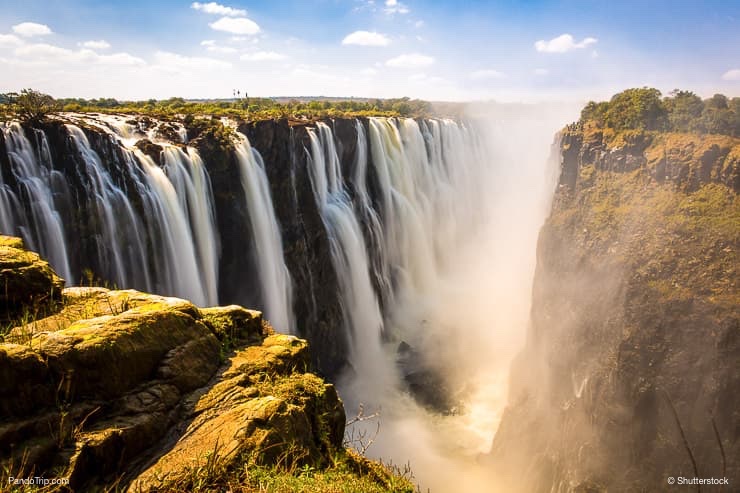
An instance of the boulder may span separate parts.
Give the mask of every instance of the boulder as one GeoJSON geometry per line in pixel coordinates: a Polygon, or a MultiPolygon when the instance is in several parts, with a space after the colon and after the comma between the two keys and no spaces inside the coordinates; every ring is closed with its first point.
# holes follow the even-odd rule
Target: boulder
{"type": "Polygon", "coordinates": [[[23,241],[19,238],[0,236],[0,320],[5,321],[11,320],[21,317],[25,311],[42,309],[46,310],[51,303],[61,300],[61,293],[64,286],[64,281],[56,275],[47,262],[41,259],[38,254],[24,249],[23,241]]]}
{"type": "Polygon", "coordinates": [[[329,465],[335,452],[341,450],[345,419],[343,407],[334,387],[308,372],[310,361],[307,342],[290,335],[275,334],[259,312],[234,306],[199,309],[185,300],[147,294],[132,290],[112,291],[101,288],[70,288],[63,291],[63,306],[56,314],[12,328],[0,348],[0,467],[17,475],[19,464],[32,467],[36,475],[64,469],[73,489],[99,488],[117,481],[120,488],[130,486],[132,491],[162,490],[179,481],[208,458],[226,469],[248,460],[255,463],[329,465]]]}

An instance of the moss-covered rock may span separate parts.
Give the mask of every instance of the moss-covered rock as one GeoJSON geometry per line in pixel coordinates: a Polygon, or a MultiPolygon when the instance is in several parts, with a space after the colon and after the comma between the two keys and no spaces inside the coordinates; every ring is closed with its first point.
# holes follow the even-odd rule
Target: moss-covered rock
{"type": "Polygon", "coordinates": [[[56,275],[47,262],[41,259],[38,254],[26,250],[21,239],[12,237],[0,236],[0,321],[8,321],[22,316],[24,311],[43,311],[48,310],[50,304],[61,300],[61,293],[64,286],[64,281],[56,275]]]}

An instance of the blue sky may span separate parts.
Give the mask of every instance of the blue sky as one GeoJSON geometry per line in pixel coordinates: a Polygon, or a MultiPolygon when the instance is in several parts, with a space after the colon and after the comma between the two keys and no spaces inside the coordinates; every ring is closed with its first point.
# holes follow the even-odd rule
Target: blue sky
{"type": "Polygon", "coordinates": [[[229,97],[235,87],[254,96],[299,96],[416,97],[435,100],[465,100],[494,99],[500,101],[583,100],[606,97],[626,87],[650,85],[667,92],[674,88],[691,89],[705,97],[717,92],[740,97],[740,1],[585,1],[297,0],[199,2],[183,1],[72,1],[0,0],[0,93],[30,86],[58,97],[115,97],[121,99],[181,97],[229,97]]]}

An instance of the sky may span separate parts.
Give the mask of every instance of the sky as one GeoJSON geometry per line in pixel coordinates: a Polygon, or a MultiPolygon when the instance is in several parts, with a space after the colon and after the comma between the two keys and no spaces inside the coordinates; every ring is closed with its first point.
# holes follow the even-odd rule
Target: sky
{"type": "Polygon", "coordinates": [[[628,87],[654,86],[666,93],[676,88],[694,91],[705,98],[717,92],[740,97],[740,0],[660,1],[448,0],[240,0],[212,2],[174,1],[0,0],[0,94],[28,87],[59,97],[112,97],[122,100],[177,97],[194,98],[231,98],[235,89],[253,96],[411,97],[437,101],[493,100],[503,102],[574,101],[604,99],[628,87]]]}

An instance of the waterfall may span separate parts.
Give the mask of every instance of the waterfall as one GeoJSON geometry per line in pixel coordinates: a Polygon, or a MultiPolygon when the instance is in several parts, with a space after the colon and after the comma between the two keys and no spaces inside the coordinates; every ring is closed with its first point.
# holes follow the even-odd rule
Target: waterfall
{"type": "Polygon", "coordinates": [[[213,201],[210,180],[199,153],[193,148],[187,148],[187,154],[178,147],[174,146],[165,146],[163,153],[164,165],[167,176],[173,185],[182,211],[187,211],[191,228],[191,240],[195,245],[195,250],[197,254],[197,271],[200,275],[205,297],[205,304],[214,305],[218,302],[217,286],[218,260],[218,246],[215,234],[216,227],[215,222],[213,201]]]}
{"type": "Polygon", "coordinates": [[[63,187],[64,180],[59,178],[59,172],[52,168],[45,135],[40,131],[34,131],[34,135],[39,141],[39,153],[35,152],[22,127],[16,122],[3,130],[7,152],[13,176],[18,184],[18,194],[14,193],[0,178],[0,225],[4,231],[12,231],[18,228],[29,247],[42,253],[55,267],[58,273],[68,282],[74,282],[68,260],[64,228],[61,218],[55,207],[55,195],[62,194],[67,190],[63,187]],[[21,204],[21,197],[25,199],[26,212],[21,204]]]}
{"type": "Polygon", "coordinates": [[[93,268],[95,275],[115,287],[138,289],[186,298],[201,306],[218,304],[219,247],[210,177],[197,150],[191,147],[181,148],[163,142],[162,167],[137,149],[126,147],[118,138],[119,134],[131,137],[130,125],[108,117],[104,122],[84,121],[103,131],[101,147],[109,146],[104,159],[92,146],[86,134],[79,126],[69,123],[63,126],[75,153],[64,157],[65,164],[55,168],[45,132],[35,128],[29,139],[23,128],[15,122],[3,125],[2,132],[10,168],[0,175],[0,232],[22,236],[29,248],[40,252],[70,285],[88,274],[71,269],[93,268]],[[70,240],[81,249],[80,253],[69,251],[70,240]]]}
{"type": "Polygon", "coordinates": [[[386,359],[381,344],[383,321],[377,297],[371,281],[368,254],[360,225],[342,177],[341,166],[331,129],[326,124],[318,122],[315,129],[309,129],[310,145],[310,175],[316,201],[329,238],[332,260],[340,286],[340,300],[350,347],[350,361],[357,375],[373,375],[373,379],[364,381],[366,385],[374,387],[372,392],[377,392],[389,383],[390,374],[381,373],[380,368],[391,369],[386,365],[378,364],[386,359]]]}
{"type": "Polygon", "coordinates": [[[101,266],[107,267],[107,272],[101,273],[116,286],[142,286],[143,290],[151,287],[145,260],[145,250],[141,221],[137,216],[127,196],[115,182],[98,155],[91,147],[88,138],[78,126],[67,124],[66,128],[79,153],[85,167],[84,172],[89,190],[88,198],[92,203],[92,210],[95,214],[95,225],[99,227],[94,237],[97,244],[97,253],[101,266]]]}
{"type": "Polygon", "coordinates": [[[295,331],[295,323],[293,319],[291,278],[283,257],[283,248],[279,225],[276,219],[268,182],[262,158],[256,150],[252,149],[247,138],[238,132],[239,141],[234,145],[240,172],[241,182],[246,198],[246,208],[252,228],[252,238],[262,295],[264,300],[266,317],[277,330],[291,332],[295,331]]]}

